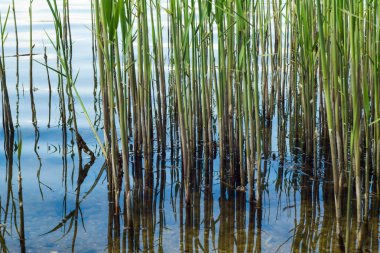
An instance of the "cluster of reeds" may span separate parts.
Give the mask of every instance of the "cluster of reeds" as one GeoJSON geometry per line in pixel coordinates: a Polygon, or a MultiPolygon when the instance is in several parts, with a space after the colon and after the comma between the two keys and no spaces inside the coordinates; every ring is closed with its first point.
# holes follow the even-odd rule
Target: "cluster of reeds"
{"type": "MultiPolygon", "coordinates": [[[[322,5],[318,0],[317,5],[317,11],[319,35],[319,48],[325,98],[326,111],[332,161],[334,184],[336,213],[338,222],[342,214],[342,198],[345,182],[348,182],[347,219],[349,225],[351,206],[351,181],[355,180],[356,206],[356,215],[358,223],[365,222],[368,216],[370,187],[375,187],[379,192],[379,170],[380,166],[379,153],[379,124],[374,122],[378,119],[379,101],[379,48],[379,3],[370,1],[335,1],[322,5]]],[[[349,239],[347,234],[347,244],[349,239]]]]}
{"type": "MultiPolygon", "coordinates": [[[[22,141],[21,131],[18,125],[18,118],[16,123],[18,141],[15,143],[15,128],[13,123],[12,114],[8,91],[6,72],[5,52],[4,47],[8,34],[6,28],[10,12],[10,6],[6,13],[6,18],[2,20],[2,16],[0,12],[0,34],[1,44],[0,67],[0,79],[2,99],[1,101],[3,130],[4,138],[4,150],[6,161],[6,181],[7,185],[6,196],[6,200],[3,207],[0,198],[0,209],[5,212],[0,212],[0,223],[3,223],[0,233],[0,249],[5,252],[8,252],[4,238],[7,232],[6,223],[14,221],[15,225],[16,231],[20,239],[20,251],[25,253],[25,242],[24,219],[23,196],[22,182],[21,163],[22,141]],[[18,175],[17,180],[18,184],[17,195],[14,194],[13,183],[13,156],[17,152],[18,175]]],[[[16,86],[18,86],[19,79],[18,78],[18,43],[17,28],[15,28],[16,36],[16,86]]],[[[15,27],[17,27],[16,24],[15,5],[13,0],[12,3],[12,9],[15,27]]]]}
{"type": "MultiPolygon", "coordinates": [[[[148,0],[93,0],[93,31],[96,48],[95,80],[99,81],[103,113],[103,142],[99,137],[77,92],[71,66],[71,57],[68,1],[63,1],[63,19],[55,2],[48,0],[54,19],[57,40],[50,39],[57,53],[57,68],[50,68],[59,74],[62,122],[66,122],[65,87],[68,100],[69,122],[73,122],[78,144],[82,141],[76,126],[74,96],[79,101],[105,156],[114,223],[119,225],[119,199],[124,187],[127,221],[127,227],[132,227],[131,210],[132,186],[129,169],[130,153],[136,165],[143,156],[145,182],[152,180],[152,154],[157,151],[165,157],[167,124],[170,119],[171,135],[178,130],[181,149],[182,180],[187,205],[191,203],[192,181],[198,150],[203,148],[203,159],[212,162],[215,151],[219,149],[221,185],[244,191],[248,184],[250,200],[260,203],[267,170],[262,171],[262,165],[270,156],[271,125],[277,110],[279,131],[283,136],[288,130],[292,139],[297,139],[307,157],[313,161],[314,169],[306,172],[316,179],[318,146],[329,145],[331,167],[325,163],[325,172],[332,170],[338,234],[340,233],[343,210],[343,195],[348,192],[347,219],[349,227],[351,204],[351,188],[355,189],[357,218],[359,222],[365,221],[369,210],[369,196],[372,188],[379,192],[380,164],[380,95],[379,91],[380,45],[380,7],[378,1],[332,0],[301,1],[263,0],[249,1],[221,0],[209,1],[197,0],[148,0]],[[163,27],[166,18],[170,23],[163,27]],[[133,143],[133,153],[129,150],[133,143]],[[355,187],[350,186],[354,179],[355,187]],[[284,124],[289,119],[290,125],[284,124]]],[[[33,44],[30,38],[30,66],[32,70],[33,44]]],[[[284,159],[286,145],[280,148],[280,159],[284,159]]],[[[30,79],[31,97],[33,93],[31,70],[30,79]]],[[[2,88],[3,97],[7,94],[2,88]]]]}
{"type": "MultiPolygon", "coordinates": [[[[267,159],[266,142],[263,138],[277,108],[284,118],[290,115],[292,120],[291,135],[302,143],[306,155],[311,159],[316,156],[318,143],[328,136],[331,155],[337,218],[342,216],[342,193],[345,182],[351,182],[351,176],[346,168],[353,168],[354,174],[358,217],[362,217],[361,210],[368,211],[368,200],[371,178],[379,177],[379,116],[379,4],[375,1],[360,2],[352,1],[239,1],[227,0],[205,1],[184,1],[170,0],[167,4],[160,1],[104,1],[94,0],[98,62],[104,114],[104,133],[107,158],[115,187],[115,197],[119,196],[121,171],[128,176],[129,134],[133,136],[134,154],[136,158],[143,154],[147,171],[153,150],[155,136],[160,151],[165,151],[167,111],[169,107],[171,120],[178,126],[181,145],[183,179],[186,190],[186,202],[190,202],[190,181],[191,171],[194,166],[196,148],[202,145],[206,160],[213,153],[214,141],[218,139],[220,160],[220,177],[223,184],[243,190],[248,177],[252,201],[254,185],[261,192],[262,176],[262,156],[267,159]],[[169,49],[163,46],[163,29],[168,31],[169,49]],[[162,11],[169,20],[168,28],[162,26],[162,11]],[[165,68],[170,65],[170,77],[166,78],[165,68]],[[217,131],[214,130],[214,116],[217,120],[217,131]],[[361,201],[363,193],[366,198],[363,206],[361,201]],[[121,148],[118,141],[118,129],[121,140],[121,148]],[[365,158],[361,164],[362,153],[365,158]],[[121,153],[122,163],[118,158],[121,153]]],[[[130,182],[126,175],[125,190],[130,191],[130,182]]]]}

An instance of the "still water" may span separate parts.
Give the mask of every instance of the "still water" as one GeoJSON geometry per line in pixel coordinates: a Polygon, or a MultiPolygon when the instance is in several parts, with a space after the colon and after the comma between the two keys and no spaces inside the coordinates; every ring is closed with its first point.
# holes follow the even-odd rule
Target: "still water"
{"type": "MultiPolygon", "coordinates": [[[[343,246],[335,236],[334,203],[331,174],[322,154],[317,164],[318,177],[312,178],[306,172],[302,154],[290,137],[282,133],[278,126],[278,119],[274,118],[272,124],[266,128],[264,169],[266,173],[262,203],[250,203],[246,192],[232,190],[225,191],[226,183],[219,180],[219,162],[217,154],[209,164],[199,157],[193,183],[192,204],[189,208],[184,203],[184,192],[181,186],[181,173],[179,162],[178,132],[169,132],[175,143],[168,143],[165,158],[158,154],[153,155],[153,173],[144,175],[145,182],[135,179],[133,189],[133,210],[134,230],[123,229],[123,215],[120,226],[121,239],[117,242],[110,234],[109,220],[110,216],[106,175],[103,168],[104,159],[80,107],[76,107],[79,132],[88,146],[94,153],[94,158],[83,154],[83,160],[79,162],[73,129],[69,127],[64,131],[60,115],[60,100],[57,90],[57,75],[50,69],[49,74],[52,89],[50,94],[46,68],[43,64],[45,46],[48,66],[56,66],[56,55],[47,36],[54,36],[53,19],[46,1],[38,0],[33,1],[33,53],[33,91],[29,90],[29,30],[28,1],[16,1],[16,12],[19,43],[19,81],[16,77],[16,48],[13,15],[11,10],[6,28],[8,35],[5,45],[5,61],[10,104],[16,131],[13,141],[13,156],[12,160],[3,148],[0,152],[0,247],[2,251],[20,252],[20,195],[19,170],[22,177],[22,200],[26,252],[33,252],[90,252],[119,251],[110,245],[121,244],[120,249],[132,252],[180,252],[339,252],[343,246]],[[17,151],[21,139],[23,143],[19,160],[17,151]],[[284,155],[279,155],[280,146],[286,146],[284,155]],[[35,107],[36,121],[32,117],[32,103],[35,107]],[[205,187],[205,180],[211,181],[211,187],[205,187]],[[87,175],[77,173],[85,168],[87,175]]],[[[79,73],[76,85],[93,123],[101,135],[102,131],[99,87],[94,87],[90,0],[70,1],[70,17],[73,47],[73,73],[79,73]]],[[[366,252],[379,252],[379,199],[373,196],[370,205],[371,209],[369,223],[365,224],[363,248],[366,252]]],[[[359,242],[356,226],[353,222],[350,249],[354,252],[359,242]]],[[[4,21],[11,0],[1,0],[0,13],[4,21]]],[[[136,172],[142,166],[131,156],[131,169],[136,172]]],[[[5,132],[0,128],[0,142],[5,143],[5,132]]]]}

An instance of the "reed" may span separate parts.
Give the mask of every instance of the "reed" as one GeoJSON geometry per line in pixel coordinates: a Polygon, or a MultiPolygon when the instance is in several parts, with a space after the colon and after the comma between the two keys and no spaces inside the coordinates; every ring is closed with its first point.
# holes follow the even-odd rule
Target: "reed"
{"type": "MultiPolygon", "coordinates": [[[[10,6],[7,11],[4,20],[0,12],[0,37],[1,41],[0,70],[0,79],[2,99],[2,122],[5,135],[10,137],[10,134],[14,132],[14,128],[11,109],[10,104],[7,81],[6,72],[5,51],[4,47],[8,36],[6,29],[10,11],[10,6]]],[[[6,136],[4,149],[8,148],[11,144],[6,136]]]]}
{"type": "Polygon", "coordinates": [[[31,100],[32,120],[35,124],[37,123],[36,112],[34,101],[34,96],[33,77],[33,51],[34,47],[33,40],[33,0],[30,0],[29,3],[29,89],[31,100]]]}
{"type": "MultiPolygon", "coordinates": [[[[8,7],[4,20],[1,12],[0,15],[0,53],[1,51],[0,60],[0,81],[1,89],[2,123],[3,130],[4,136],[4,152],[6,159],[6,176],[5,178],[7,182],[7,196],[4,207],[2,205],[1,209],[4,210],[3,220],[4,224],[8,222],[8,215],[13,194],[12,189],[13,167],[13,159],[14,137],[14,127],[13,123],[12,114],[8,92],[8,89],[6,73],[5,51],[4,49],[6,40],[8,35],[6,31],[7,24],[10,11],[10,7],[8,7]]],[[[5,229],[1,232],[1,247],[5,250],[7,249],[4,241],[5,229]]],[[[13,205],[11,208],[13,209],[13,205]]]]}

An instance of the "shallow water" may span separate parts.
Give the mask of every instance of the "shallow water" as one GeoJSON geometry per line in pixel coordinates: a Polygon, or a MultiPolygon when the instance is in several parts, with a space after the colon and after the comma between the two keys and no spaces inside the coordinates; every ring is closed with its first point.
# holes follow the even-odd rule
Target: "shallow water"
{"type": "MultiPolygon", "coordinates": [[[[33,81],[37,123],[32,124],[31,98],[29,88],[29,56],[20,57],[20,81],[16,87],[16,61],[13,16],[11,12],[7,28],[9,35],[5,45],[7,82],[14,124],[22,134],[22,150],[20,162],[15,150],[13,160],[7,159],[3,148],[0,153],[0,221],[2,225],[0,239],[5,238],[0,248],[15,252],[20,251],[20,238],[18,232],[20,214],[18,210],[19,202],[18,167],[21,167],[26,252],[68,252],[74,248],[78,252],[88,252],[119,251],[115,245],[121,245],[119,250],[157,252],[201,251],[208,252],[339,252],[343,246],[336,237],[333,191],[327,164],[325,173],[324,156],[320,156],[317,169],[319,176],[315,180],[306,173],[302,154],[296,146],[291,149],[289,136],[285,137],[286,150],[283,161],[279,155],[280,132],[277,118],[273,119],[266,136],[267,150],[263,166],[266,172],[265,189],[262,194],[262,203],[249,202],[247,193],[234,190],[226,190],[226,183],[219,181],[219,161],[217,155],[209,166],[200,155],[193,182],[191,207],[185,207],[178,157],[180,152],[176,144],[167,146],[165,158],[154,153],[152,174],[144,173],[144,181],[135,180],[133,190],[134,230],[120,228],[121,233],[120,244],[110,236],[109,219],[109,205],[106,175],[102,171],[104,159],[80,107],[76,105],[79,132],[96,157],[92,165],[89,156],[84,155],[82,166],[91,165],[83,183],[77,184],[79,162],[73,129],[68,126],[66,134],[62,129],[59,111],[60,106],[57,91],[57,77],[53,71],[49,72],[52,85],[52,102],[49,110],[49,92],[45,67],[37,62],[33,62],[33,81]],[[8,196],[13,196],[14,208],[10,197],[8,216],[5,221],[8,196]],[[8,184],[6,180],[11,167],[13,171],[12,183],[8,184]],[[64,138],[67,138],[67,156],[63,156],[64,138]],[[71,214],[73,210],[80,210],[76,221],[71,214]],[[212,181],[212,187],[205,187],[205,179],[212,181]],[[63,219],[65,224],[57,228],[63,219]],[[90,193],[85,194],[98,182],[90,193]]],[[[70,11],[73,46],[73,71],[79,71],[77,87],[93,122],[101,135],[99,90],[93,88],[93,74],[91,42],[91,18],[89,1],[71,1],[70,11]]],[[[54,66],[56,58],[46,34],[53,35],[54,31],[51,14],[45,1],[35,0],[33,4],[33,29],[34,59],[42,62],[44,49],[46,45],[49,65],[54,66]]],[[[364,251],[379,252],[379,199],[373,196],[370,203],[371,209],[369,223],[362,226],[365,235],[363,244],[364,251]]],[[[21,54],[29,54],[29,34],[28,1],[15,1],[21,54]]],[[[356,225],[353,218],[350,249],[354,252],[359,242],[356,225]]],[[[11,1],[5,0],[0,2],[0,11],[3,18],[11,1]]],[[[136,172],[142,168],[132,155],[131,169],[136,172]]],[[[4,142],[4,130],[0,128],[0,143],[4,142]]],[[[19,145],[17,133],[13,142],[19,145]]],[[[137,177],[135,172],[130,177],[137,177]]]]}

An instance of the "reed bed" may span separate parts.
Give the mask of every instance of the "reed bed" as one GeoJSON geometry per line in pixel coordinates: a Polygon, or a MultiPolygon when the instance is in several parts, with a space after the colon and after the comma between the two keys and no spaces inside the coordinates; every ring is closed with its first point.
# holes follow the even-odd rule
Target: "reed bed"
{"type": "MultiPolygon", "coordinates": [[[[172,128],[170,142],[179,139],[181,150],[181,185],[185,192],[184,201],[190,207],[197,189],[193,183],[199,151],[203,160],[212,163],[215,151],[219,154],[219,176],[223,195],[227,188],[249,192],[249,199],[257,207],[261,206],[268,173],[266,162],[271,157],[270,143],[274,116],[278,114],[279,133],[284,137],[288,131],[291,142],[290,148],[300,147],[306,162],[304,172],[316,181],[321,173],[332,178],[333,184],[337,236],[343,240],[343,228],[347,231],[345,238],[348,246],[352,203],[356,204],[355,216],[358,224],[367,223],[371,193],[380,191],[380,73],[380,7],[378,1],[333,0],[295,1],[175,0],[92,0],[94,60],[94,78],[99,84],[103,115],[103,140],[98,136],[75,87],[76,78],[71,67],[72,48],[69,21],[69,1],[63,1],[63,18],[55,0],[48,0],[55,24],[56,38],[49,38],[57,54],[57,68],[47,67],[59,74],[62,122],[66,122],[65,95],[68,96],[69,122],[73,121],[78,143],[81,139],[76,126],[75,100],[79,101],[105,157],[113,224],[119,227],[121,214],[120,197],[124,196],[126,228],[134,228],[132,198],[138,182],[130,180],[130,175],[144,175],[144,182],[147,189],[153,179],[152,155],[159,152],[164,160],[167,147],[167,130],[172,128]],[[329,154],[322,167],[318,163],[320,147],[326,147],[329,154]],[[131,164],[144,164],[131,171],[131,164]]],[[[4,67],[4,51],[0,63],[1,78],[5,80],[4,67]]],[[[30,65],[32,69],[33,44],[30,37],[30,65]]],[[[280,147],[280,160],[284,160],[286,146],[280,147]]],[[[5,81],[2,80],[2,95],[6,97],[5,81]]],[[[32,97],[32,70],[29,76],[32,97]]],[[[32,1],[30,1],[30,18],[32,21],[32,1]]],[[[212,180],[204,180],[209,188],[212,180]]],[[[115,229],[115,238],[121,237],[115,229]]]]}
{"type": "MultiPolygon", "coordinates": [[[[363,221],[368,213],[369,188],[378,188],[379,165],[379,89],[379,4],[375,1],[266,1],[262,0],[250,1],[219,0],[213,1],[183,1],[171,0],[167,3],[160,1],[104,1],[94,0],[99,76],[102,95],[104,115],[105,146],[115,188],[115,197],[119,197],[121,189],[118,183],[122,174],[129,175],[129,142],[134,144],[133,156],[135,160],[143,156],[146,170],[150,170],[151,156],[156,142],[160,152],[165,152],[166,145],[167,109],[173,110],[171,121],[178,127],[181,147],[183,186],[186,190],[186,203],[190,203],[191,184],[190,179],[194,165],[196,148],[202,146],[204,159],[208,159],[214,148],[219,150],[220,164],[220,180],[225,187],[243,190],[249,185],[250,201],[259,201],[261,194],[253,195],[254,191],[260,193],[263,184],[262,157],[268,158],[265,140],[267,126],[271,124],[276,108],[281,108],[282,116],[290,115],[294,125],[289,130],[294,138],[298,139],[308,159],[315,163],[318,146],[328,138],[331,166],[326,165],[325,170],[331,170],[333,176],[337,224],[339,229],[343,210],[342,196],[350,189],[350,181],[355,181],[356,207],[357,220],[363,221]],[[163,31],[168,32],[169,48],[163,46],[163,31]],[[168,28],[161,25],[165,16],[169,21],[168,28]],[[165,77],[165,67],[170,67],[169,78],[165,77]],[[120,153],[122,157],[122,164],[117,160],[120,153]],[[215,129],[214,118],[217,122],[215,129]]],[[[131,191],[131,184],[125,176],[125,190],[131,191]]],[[[310,171],[313,177],[317,177],[315,168],[310,171]]]]}

